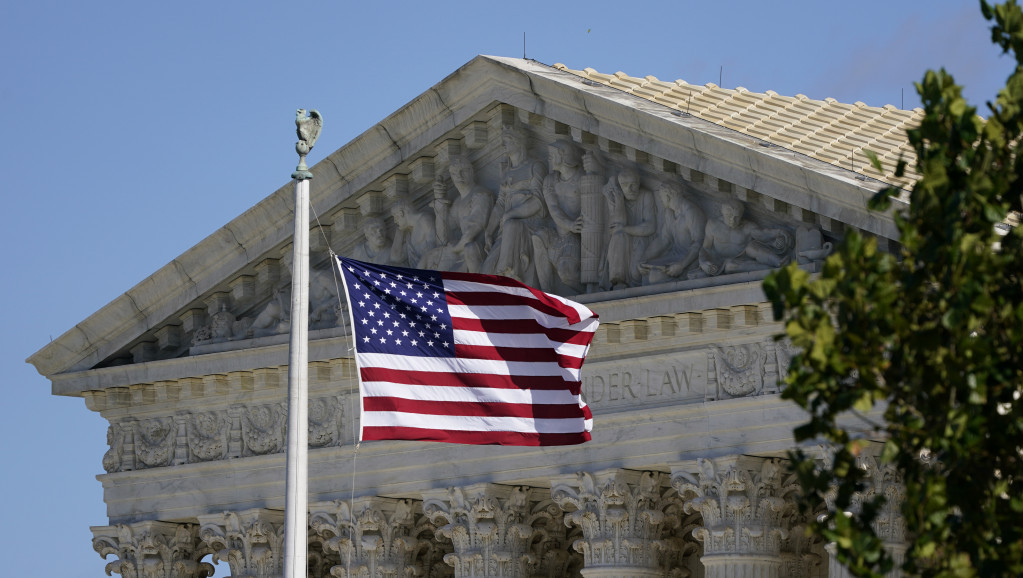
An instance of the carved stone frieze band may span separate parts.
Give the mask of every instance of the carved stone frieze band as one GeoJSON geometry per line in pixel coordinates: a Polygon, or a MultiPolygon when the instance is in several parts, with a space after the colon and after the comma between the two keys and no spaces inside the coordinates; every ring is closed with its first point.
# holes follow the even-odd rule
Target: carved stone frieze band
{"type": "MultiPolygon", "coordinates": [[[[107,440],[110,447],[103,457],[104,470],[110,473],[252,456],[282,453],[285,449],[286,431],[286,414],[283,402],[274,403],[234,404],[227,408],[193,412],[180,410],[170,416],[141,419],[130,418],[112,422],[108,429],[107,440]]],[[[309,448],[335,447],[345,443],[342,428],[346,395],[336,395],[309,399],[309,448]]]]}
{"type": "MultiPolygon", "coordinates": [[[[314,237],[330,241],[314,251],[310,282],[310,330],[337,328],[345,324],[344,297],[327,255],[329,248],[361,260],[412,267],[508,275],[546,291],[568,296],[590,294],[614,300],[644,287],[643,294],[748,281],[763,272],[794,261],[812,270],[831,251],[836,233],[821,225],[832,221],[748,189],[569,126],[500,104],[440,141],[433,156],[417,156],[405,167],[357,194],[323,221],[336,229],[314,237]]],[[[266,255],[153,331],[151,336],[107,360],[107,364],[134,363],[221,350],[225,344],[282,335],[290,331],[290,249],[282,246],[266,255]]]]}

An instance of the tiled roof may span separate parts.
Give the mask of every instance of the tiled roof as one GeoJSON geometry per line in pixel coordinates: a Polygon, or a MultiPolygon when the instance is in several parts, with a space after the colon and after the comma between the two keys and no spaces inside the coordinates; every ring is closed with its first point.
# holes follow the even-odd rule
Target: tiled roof
{"type": "Polygon", "coordinates": [[[610,75],[601,73],[591,68],[574,70],[555,63],[554,68],[624,91],[694,116],[841,167],[905,188],[918,177],[914,170],[916,157],[907,140],[906,129],[919,123],[923,115],[922,109],[902,110],[890,105],[882,107],[870,107],[861,102],[849,104],[839,102],[834,99],[814,100],[800,94],[794,97],[782,96],[772,91],[757,94],[742,87],[731,89],[721,88],[712,83],[704,85],[691,85],[682,80],[667,82],[652,76],[642,78],[632,77],[620,72],[610,75]],[[864,153],[865,149],[875,152],[882,163],[886,174],[880,176],[864,153]],[[907,176],[897,180],[893,174],[900,155],[907,161],[907,176]]]}

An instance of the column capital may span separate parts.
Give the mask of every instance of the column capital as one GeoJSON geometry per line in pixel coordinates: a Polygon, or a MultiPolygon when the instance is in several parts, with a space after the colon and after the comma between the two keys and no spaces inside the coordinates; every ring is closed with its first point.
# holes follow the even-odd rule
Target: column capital
{"type": "Polygon", "coordinates": [[[342,563],[331,568],[331,575],[340,578],[410,576],[416,573],[415,555],[419,548],[417,517],[418,503],[408,499],[397,499],[368,496],[356,499],[352,505],[343,500],[310,504],[310,523],[313,533],[322,539],[325,550],[339,553],[342,563]]]}
{"type": "Polygon", "coordinates": [[[213,553],[213,562],[227,561],[233,576],[242,576],[254,578],[268,578],[281,576],[283,569],[284,515],[282,511],[262,509],[252,509],[239,512],[228,512],[198,516],[200,524],[199,538],[213,553]]]}
{"type": "Polygon", "coordinates": [[[583,575],[587,577],[620,575],[641,576],[662,576],[663,555],[673,549],[666,538],[667,532],[681,522],[681,501],[667,485],[667,475],[658,472],[612,469],[595,473],[583,472],[552,479],[552,499],[566,512],[565,524],[581,527],[583,539],[577,540],[572,546],[584,556],[583,575]]]}
{"type": "Polygon", "coordinates": [[[534,569],[538,567],[551,537],[545,529],[562,530],[563,525],[557,524],[560,512],[546,499],[546,493],[526,486],[508,486],[486,483],[424,492],[423,510],[426,516],[437,528],[437,534],[451,540],[455,551],[445,556],[443,560],[454,567],[456,577],[529,577],[534,569]]]}
{"type": "Polygon", "coordinates": [[[106,574],[116,573],[122,576],[144,576],[148,578],[206,578],[215,574],[212,564],[197,561],[201,554],[196,552],[197,538],[197,527],[192,524],[179,524],[155,521],[144,521],[129,525],[92,527],[94,549],[105,559],[112,554],[118,558],[106,565],[106,574]]]}
{"type": "Polygon", "coordinates": [[[693,530],[693,535],[703,543],[705,567],[718,562],[729,563],[730,558],[737,556],[757,558],[759,566],[769,565],[777,569],[781,562],[780,556],[782,543],[789,535],[790,518],[796,513],[795,495],[799,487],[792,476],[786,473],[780,460],[776,458],[763,458],[743,455],[709,459],[701,458],[680,463],[672,467],[671,483],[685,502],[685,511],[702,515],[702,525],[693,530]]]}

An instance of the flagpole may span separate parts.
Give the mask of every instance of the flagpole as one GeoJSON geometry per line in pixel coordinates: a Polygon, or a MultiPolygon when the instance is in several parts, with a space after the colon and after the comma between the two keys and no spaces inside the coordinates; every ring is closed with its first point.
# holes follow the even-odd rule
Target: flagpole
{"type": "Polygon", "coordinates": [[[321,116],[314,109],[308,117],[305,109],[299,109],[296,121],[299,142],[295,145],[301,161],[292,175],[295,183],[295,195],[290,342],[288,381],[288,428],[286,456],[284,578],[307,578],[308,445],[308,312],[309,290],[309,185],[312,175],[305,163],[305,157],[314,145],[322,124],[321,116]]]}

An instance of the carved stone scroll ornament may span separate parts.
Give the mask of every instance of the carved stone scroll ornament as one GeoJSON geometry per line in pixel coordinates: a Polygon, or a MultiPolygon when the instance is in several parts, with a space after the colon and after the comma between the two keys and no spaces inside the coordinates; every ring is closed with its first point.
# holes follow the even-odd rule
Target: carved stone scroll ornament
{"type": "Polygon", "coordinates": [[[308,442],[310,447],[315,448],[336,446],[341,444],[342,437],[341,432],[343,407],[336,397],[310,398],[308,415],[309,429],[308,442]]]}
{"type": "Polygon", "coordinates": [[[704,552],[701,558],[708,578],[739,575],[777,575],[782,565],[781,544],[788,536],[796,508],[793,496],[799,486],[785,472],[779,460],[739,456],[714,460],[701,458],[672,468],[671,484],[683,498],[686,512],[702,514],[702,525],[692,533],[703,544],[704,552]]]}
{"type": "Polygon", "coordinates": [[[330,568],[330,575],[339,578],[385,577],[392,578],[416,575],[415,557],[420,548],[420,541],[416,536],[414,504],[411,500],[402,500],[374,497],[367,497],[357,500],[354,514],[346,501],[338,500],[313,507],[310,522],[313,532],[322,540],[325,551],[339,553],[341,563],[330,568]]]}
{"type": "Polygon", "coordinates": [[[713,363],[716,371],[715,375],[718,387],[730,397],[740,397],[758,394],[763,390],[764,380],[766,355],[762,343],[749,344],[725,347],[713,346],[713,363]]]}
{"type": "Polygon", "coordinates": [[[170,465],[174,454],[177,428],[172,417],[155,418],[139,421],[135,426],[134,444],[138,467],[158,467],[170,465]]]}
{"type": "Polygon", "coordinates": [[[187,418],[187,442],[192,461],[207,461],[223,459],[227,453],[230,424],[224,413],[211,411],[192,414],[187,418]]]}
{"type": "Polygon", "coordinates": [[[247,578],[269,578],[281,576],[283,569],[283,555],[284,521],[282,512],[255,509],[239,512],[231,512],[199,516],[200,526],[200,538],[206,547],[213,552],[213,562],[225,562],[229,564],[232,576],[243,576],[247,578]]]}
{"type": "Polygon", "coordinates": [[[112,424],[108,427],[107,434],[107,442],[110,449],[103,455],[102,462],[104,470],[108,473],[122,471],[125,440],[125,436],[129,433],[119,424],[112,424]]]}
{"type": "Polygon", "coordinates": [[[206,578],[214,574],[214,568],[211,564],[197,561],[201,554],[197,552],[197,526],[188,524],[176,524],[153,521],[146,521],[128,525],[93,527],[93,548],[105,559],[112,554],[116,559],[108,563],[105,569],[108,576],[115,573],[125,578],[206,578]]]}
{"type": "Polygon", "coordinates": [[[283,452],[286,438],[286,412],[281,404],[267,404],[248,408],[242,415],[241,422],[241,432],[245,450],[243,455],[262,455],[283,452]]]}
{"type": "Polygon", "coordinates": [[[681,508],[677,494],[665,489],[666,481],[664,474],[623,470],[609,470],[595,474],[581,472],[572,477],[559,478],[552,481],[552,498],[566,513],[564,523],[582,528],[583,538],[574,542],[574,548],[584,555],[585,576],[640,576],[659,577],[664,575],[671,545],[666,539],[667,533],[680,522],[678,517],[666,513],[681,508]]]}

